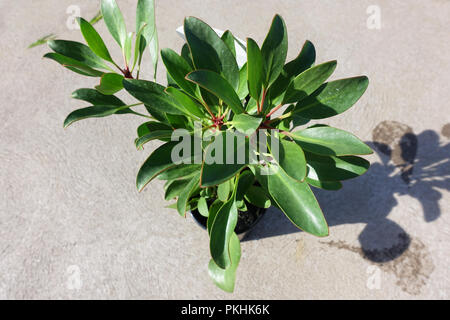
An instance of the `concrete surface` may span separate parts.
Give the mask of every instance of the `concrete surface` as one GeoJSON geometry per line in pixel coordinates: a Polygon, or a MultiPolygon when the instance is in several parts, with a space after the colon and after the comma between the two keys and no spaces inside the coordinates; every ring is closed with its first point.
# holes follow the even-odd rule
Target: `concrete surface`
{"type": "MultiPolygon", "coordinates": [[[[231,295],[218,290],[207,277],[208,237],[189,219],[184,220],[163,201],[162,182],[153,183],[140,195],[135,188],[135,173],[152,148],[138,153],[133,144],[135,129],[141,120],[128,115],[79,122],[66,130],[61,129],[63,120],[68,113],[83,104],[70,99],[70,93],[77,88],[94,86],[96,82],[64,70],[54,62],[40,59],[47,50],[43,47],[27,50],[27,45],[47,33],[54,32],[64,39],[82,40],[79,31],[66,27],[68,6],[78,4],[84,17],[89,18],[97,12],[97,1],[78,0],[12,1],[0,0],[1,55],[0,124],[0,298],[13,299],[92,299],[248,298],[253,299],[359,299],[420,299],[427,298],[448,299],[450,292],[450,218],[449,167],[450,145],[450,71],[450,0],[296,1],[292,0],[260,1],[217,0],[211,1],[157,1],[157,18],[162,47],[181,48],[182,42],[175,31],[186,15],[194,15],[221,29],[229,28],[239,37],[251,36],[261,44],[274,13],[279,13],[286,19],[289,35],[289,58],[295,57],[306,38],[316,45],[319,63],[336,58],[339,64],[334,78],[365,74],[371,79],[368,91],[353,109],[325,123],[350,130],[369,142],[378,142],[378,152],[369,158],[374,165],[365,176],[346,183],[339,192],[316,192],[331,227],[331,235],[323,240],[297,231],[280,212],[271,209],[244,244],[235,293],[231,295]],[[373,9],[377,5],[381,14],[381,29],[368,29],[367,21],[373,9]]],[[[119,1],[130,27],[134,26],[135,1],[119,1]]],[[[98,23],[99,32],[107,34],[103,23],[98,23]]],[[[145,75],[152,74],[148,58],[145,75]]],[[[162,66],[157,79],[165,81],[162,66]]],[[[106,43],[115,46],[109,35],[106,43]]]]}

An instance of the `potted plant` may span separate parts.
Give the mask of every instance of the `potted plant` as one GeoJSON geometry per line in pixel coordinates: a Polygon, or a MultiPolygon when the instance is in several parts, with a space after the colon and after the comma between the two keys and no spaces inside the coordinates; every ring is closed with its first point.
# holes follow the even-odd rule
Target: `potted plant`
{"type": "Polygon", "coordinates": [[[218,287],[231,292],[234,288],[236,271],[241,255],[240,242],[237,234],[254,224],[269,206],[277,207],[300,229],[320,237],[327,236],[330,231],[310,186],[334,191],[342,187],[341,181],[359,176],[369,169],[369,162],[357,156],[372,153],[371,149],[351,133],[322,124],[307,125],[310,120],[325,119],[344,112],[357,102],[368,86],[368,79],[363,76],[326,82],[336,68],[336,60],[315,65],[315,48],[308,40],[296,58],[286,64],[288,45],[287,29],[282,18],[277,14],[261,47],[249,37],[245,46],[237,41],[229,30],[220,36],[202,20],[188,16],[183,23],[186,42],[180,53],[167,49],[161,50],[160,54],[167,71],[167,86],[155,83],[158,60],[158,41],[155,21],[153,0],[138,0],[136,33],[127,33],[122,14],[114,0],[102,0],[101,5],[103,18],[110,32],[122,49],[123,62],[121,66],[112,58],[103,40],[90,23],[80,17],[78,21],[87,45],[72,41],[52,40],[47,43],[53,51],[45,56],[82,75],[99,78],[99,85],[92,89],[77,89],[72,97],[87,102],[91,105],[74,111],[64,120],[64,128],[81,119],[129,113],[146,119],[137,129],[136,146],[140,151],[150,141],[159,140],[161,145],[152,152],[137,173],[137,187],[140,191],[155,178],[165,180],[165,198],[177,200],[173,206],[183,218],[189,211],[206,228],[210,238],[211,260],[209,264],[209,274],[218,287]],[[150,51],[155,72],[154,81],[140,79],[141,64],[146,48],[150,51]],[[236,61],[236,45],[241,45],[247,52],[246,63],[240,68],[236,61]],[[114,95],[123,89],[138,101],[125,103],[114,95]]]}

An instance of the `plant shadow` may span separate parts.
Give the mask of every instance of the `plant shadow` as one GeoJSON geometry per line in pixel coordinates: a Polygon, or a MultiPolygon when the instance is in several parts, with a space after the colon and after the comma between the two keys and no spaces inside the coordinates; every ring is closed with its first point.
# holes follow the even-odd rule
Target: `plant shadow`
{"type": "MultiPolygon", "coordinates": [[[[441,211],[438,201],[442,197],[441,190],[450,190],[450,142],[441,142],[439,136],[435,131],[425,130],[416,136],[409,126],[393,121],[382,121],[373,131],[373,141],[368,143],[379,155],[381,162],[373,163],[367,173],[360,177],[344,182],[344,187],[336,192],[314,189],[317,198],[323,210],[330,227],[348,224],[365,224],[363,231],[359,234],[358,238],[364,257],[372,261],[380,263],[394,260],[403,254],[409,247],[411,239],[407,232],[400,225],[389,218],[392,209],[398,205],[397,197],[407,195],[421,203],[422,212],[411,212],[411,219],[420,214],[426,223],[434,221],[440,217],[441,211]]],[[[244,241],[248,241],[300,232],[284,215],[280,210],[272,207],[266,213],[259,224],[249,234],[244,241]]]]}

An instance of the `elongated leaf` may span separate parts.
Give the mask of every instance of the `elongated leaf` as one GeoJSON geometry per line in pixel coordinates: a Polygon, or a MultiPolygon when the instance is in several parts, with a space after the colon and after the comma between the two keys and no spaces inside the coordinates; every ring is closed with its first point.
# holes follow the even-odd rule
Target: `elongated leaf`
{"type": "Polygon", "coordinates": [[[226,30],[223,34],[221,38],[230,50],[232,53],[235,58],[236,56],[235,40],[234,37],[230,30],[226,30]]]}
{"type": "Polygon", "coordinates": [[[368,146],[351,133],[331,127],[325,126],[323,127],[314,127],[294,132],[289,135],[291,137],[304,149],[312,153],[323,155],[345,156],[346,155],[361,155],[374,153],[369,146],[368,146]]]}
{"type": "Polygon", "coordinates": [[[248,89],[247,74],[247,63],[245,63],[241,69],[240,72],[240,80],[238,92],[239,99],[244,100],[242,99],[246,98],[249,93],[248,89]]]}
{"type": "Polygon", "coordinates": [[[254,183],[255,181],[255,177],[253,173],[249,170],[245,170],[239,173],[239,178],[238,185],[236,191],[236,201],[239,202],[243,200],[246,193],[249,189],[254,183]]]}
{"type": "Polygon", "coordinates": [[[247,42],[247,55],[248,59],[247,66],[247,70],[248,88],[250,96],[254,98],[256,101],[260,101],[262,88],[263,84],[266,79],[265,64],[260,50],[258,46],[254,40],[248,37],[247,42]]]}
{"type": "Polygon", "coordinates": [[[313,66],[315,61],[316,56],[316,52],[314,46],[310,41],[306,41],[302,48],[302,49],[298,56],[293,60],[288,63],[284,66],[282,71],[276,81],[272,85],[269,90],[268,95],[272,101],[276,98],[281,96],[280,101],[274,101],[275,105],[281,102],[282,95],[292,80],[298,75],[313,66]]]}
{"type": "Polygon", "coordinates": [[[132,52],[132,45],[133,33],[131,32],[127,35],[123,50],[124,52],[126,63],[128,65],[130,64],[132,52]]]}
{"type": "Polygon", "coordinates": [[[166,124],[159,122],[153,121],[149,121],[142,124],[138,127],[137,132],[138,138],[155,131],[173,130],[174,129],[170,126],[166,124]]]}
{"type": "Polygon", "coordinates": [[[235,91],[239,86],[239,69],[235,58],[230,50],[224,42],[215,32],[211,27],[202,21],[194,17],[186,17],[184,24],[184,29],[186,38],[190,48],[196,69],[205,69],[214,71],[224,76],[235,91]]]}
{"type": "Polygon", "coordinates": [[[206,117],[201,106],[189,96],[183,92],[177,89],[172,87],[169,87],[164,90],[168,94],[176,100],[177,100],[180,105],[183,106],[186,113],[187,114],[196,118],[200,118],[201,119],[206,117]]]}
{"type": "Polygon", "coordinates": [[[215,137],[215,141],[208,146],[205,150],[205,154],[202,166],[201,186],[205,187],[218,185],[230,179],[244,168],[246,167],[249,162],[249,151],[248,138],[240,137],[239,138],[234,134],[232,134],[227,137],[226,132],[222,132],[217,136],[215,137]]]}
{"type": "Polygon", "coordinates": [[[271,206],[271,202],[269,198],[268,198],[264,189],[260,187],[256,186],[251,186],[246,192],[245,194],[245,198],[248,202],[257,207],[262,208],[268,208],[271,206]]]}
{"type": "Polygon", "coordinates": [[[44,57],[55,61],[59,63],[63,66],[70,70],[75,72],[86,76],[96,77],[100,77],[105,73],[92,68],[87,65],[86,64],[65,56],[58,53],[48,53],[44,55],[44,57]]]}
{"type": "Polygon", "coordinates": [[[153,67],[153,72],[154,70],[153,77],[156,82],[157,71],[158,69],[159,55],[159,42],[158,33],[155,24],[155,28],[154,33],[149,45],[150,53],[152,59],[153,67]]]}
{"type": "Polygon", "coordinates": [[[78,18],[77,20],[80,26],[82,34],[88,45],[94,53],[103,59],[113,63],[113,61],[107,48],[102,38],[95,29],[89,22],[82,18],[78,18]]]}
{"type": "Polygon", "coordinates": [[[199,71],[194,71],[188,74],[186,78],[191,81],[198,84],[202,87],[215,95],[226,103],[233,111],[236,114],[242,113],[244,110],[241,102],[233,87],[229,84],[227,80],[217,73],[207,70],[197,70],[199,71]]]}
{"type": "Polygon", "coordinates": [[[185,79],[186,75],[192,71],[192,69],[186,61],[174,51],[170,49],[162,49],[161,52],[162,61],[166,67],[167,71],[180,88],[181,88],[189,94],[195,97],[200,96],[197,92],[195,84],[185,79]]]}
{"type": "Polygon", "coordinates": [[[364,76],[338,80],[330,82],[324,84],[311,95],[297,104],[293,112],[307,119],[318,119],[327,118],[341,113],[345,111],[355,104],[364,93],[368,86],[368,78],[364,76]]]}
{"type": "Polygon", "coordinates": [[[138,65],[138,71],[140,70],[140,66],[142,59],[142,55],[146,45],[145,39],[142,35],[148,24],[144,23],[143,23],[140,29],[137,31],[135,43],[134,54],[133,65],[132,69],[133,71],[137,63],[138,65]]]}
{"type": "Polygon", "coordinates": [[[182,180],[172,180],[167,182],[164,187],[165,191],[164,199],[167,201],[179,196],[185,188],[189,183],[191,179],[184,179],[182,180]]]}
{"type": "Polygon", "coordinates": [[[264,62],[265,60],[266,74],[265,86],[266,88],[276,80],[280,74],[284,66],[286,59],[288,47],[288,38],[285,23],[281,16],[276,15],[273,20],[268,34],[262,46],[261,51],[264,62]]]}
{"type": "Polygon", "coordinates": [[[230,181],[228,180],[218,186],[217,191],[217,193],[218,199],[222,201],[222,202],[226,202],[228,200],[231,190],[232,192],[232,187],[230,181]]]}
{"type": "Polygon", "coordinates": [[[234,291],[235,284],[236,278],[236,271],[240,261],[241,253],[241,249],[239,239],[235,233],[233,233],[230,239],[229,247],[230,253],[231,262],[231,266],[225,270],[221,268],[215,263],[213,259],[209,262],[208,269],[209,275],[216,285],[223,290],[230,293],[234,291]]]}
{"type": "Polygon", "coordinates": [[[229,246],[230,240],[234,232],[237,222],[238,213],[235,200],[235,191],[228,201],[224,203],[217,213],[212,226],[210,236],[210,250],[212,258],[219,268],[225,269],[229,267],[232,263],[230,256],[229,246]]]}
{"type": "Polygon", "coordinates": [[[200,197],[197,204],[197,208],[200,214],[205,217],[208,217],[209,213],[209,211],[206,199],[205,197],[200,197]]]}
{"type": "Polygon", "coordinates": [[[351,179],[359,176],[363,174],[368,170],[370,163],[366,160],[362,158],[354,156],[345,156],[341,157],[329,156],[321,156],[311,153],[306,153],[306,158],[310,169],[308,175],[310,179],[325,181],[337,181],[351,179]]]}
{"type": "Polygon", "coordinates": [[[94,105],[106,105],[123,106],[126,104],[121,100],[113,95],[105,95],[96,90],[88,88],[82,88],[77,90],[72,93],[72,98],[88,102],[94,105]]]}
{"type": "Polygon", "coordinates": [[[95,88],[101,93],[107,95],[112,95],[119,91],[123,89],[123,81],[124,77],[121,75],[114,73],[105,73],[101,78],[100,85],[96,86],[95,88]]]}
{"type": "Polygon", "coordinates": [[[200,171],[201,171],[201,165],[197,164],[180,164],[165,171],[161,173],[158,177],[158,179],[163,180],[171,180],[181,178],[189,177],[200,171]]]}
{"type": "Polygon", "coordinates": [[[192,71],[194,68],[192,56],[188,45],[189,44],[185,43],[182,48],[181,53],[181,57],[188,63],[191,68],[192,71]]]}
{"type": "Polygon", "coordinates": [[[209,213],[207,221],[207,230],[209,235],[210,235],[213,224],[218,212],[223,205],[223,202],[217,199],[212,204],[209,209],[209,213]]]}
{"type": "Polygon", "coordinates": [[[243,114],[239,114],[235,115],[231,123],[236,129],[247,136],[251,136],[252,134],[256,132],[257,128],[259,127],[262,121],[262,117],[252,116],[247,114],[241,113],[243,114]]]}
{"type": "Polygon", "coordinates": [[[294,103],[300,101],[311,94],[321,86],[329,77],[334,71],[336,67],[337,61],[331,61],[316,66],[309,69],[305,71],[296,77],[290,84],[287,89],[283,99],[282,104],[294,103]]]}
{"type": "Polygon", "coordinates": [[[67,57],[78,61],[92,68],[98,68],[102,69],[111,70],[103,61],[100,57],[99,57],[87,46],[81,43],[73,41],[59,40],[52,40],[48,42],[49,47],[55,52],[67,57]]]}
{"type": "Polygon", "coordinates": [[[282,170],[284,170],[287,175],[296,180],[301,182],[305,179],[307,172],[306,161],[304,153],[300,146],[295,143],[296,142],[288,141],[283,139],[279,140],[273,137],[271,138],[276,140],[274,141],[278,141],[279,151],[278,159],[275,159],[278,163],[282,170]]]}
{"type": "Polygon", "coordinates": [[[177,209],[179,213],[181,216],[185,216],[186,214],[189,198],[196,190],[200,188],[199,183],[200,173],[197,173],[197,174],[190,178],[189,182],[180,194],[177,203],[177,209]]]}
{"type": "Polygon", "coordinates": [[[122,14],[115,0],[102,0],[101,7],[103,18],[108,29],[113,37],[120,46],[122,48],[124,48],[127,36],[125,22],[122,14]]]}
{"type": "Polygon", "coordinates": [[[148,25],[143,32],[143,36],[145,41],[141,41],[141,47],[140,45],[141,54],[148,45],[152,59],[154,71],[154,79],[156,79],[157,68],[159,57],[158,58],[159,45],[158,34],[156,25],[155,12],[155,5],[154,0],[139,0],[137,5],[136,18],[136,30],[139,30],[144,23],[148,25]]]}
{"type": "Polygon", "coordinates": [[[289,177],[283,170],[279,169],[276,173],[265,176],[257,173],[257,179],[268,191],[278,207],[281,209],[294,225],[307,232],[320,237],[327,236],[329,232],[328,227],[320,207],[315,197],[307,183],[297,181],[289,177]]]}
{"type": "Polygon", "coordinates": [[[165,141],[170,140],[171,136],[172,136],[173,130],[161,130],[157,131],[154,131],[144,135],[136,140],[135,144],[137,149],[143,148],[141,147],[148,142],[152,141],[157,139],[165,141]]]}
{"type": "Polygon", "coordinates": [[[124,79],[123,84],[125,89],[133,96],[147,105],[152,107],[161,112],[165,112],[170,114],[179,115],[184,115],[184,110],[183,106],[179,105],[173,98],[166,94],[164,90],[165,88],[157,83],[148,81],[131,79],[124,79]]]}
{"type": "Polygon", "coordinates": [[[307,183],[314,187],[326,190],[331,190],[333,191],[338,190],[342,188],[342,183],[339,181],[321,181],[312,179],[308,177],[307,176],[306,181],[307,183]]]}
{"type": "Polygon", "coordinates": [[[120,110],[125,108],[128,106],[123,106],[121,107],[108,105],[108,106],[97,105],[80,109],[74,111],[68,115],[64,122],[64,128],[66,128],[73,123],[77,121],[89,118],[93,118],[104,117],[114,114],[120,110]]]}

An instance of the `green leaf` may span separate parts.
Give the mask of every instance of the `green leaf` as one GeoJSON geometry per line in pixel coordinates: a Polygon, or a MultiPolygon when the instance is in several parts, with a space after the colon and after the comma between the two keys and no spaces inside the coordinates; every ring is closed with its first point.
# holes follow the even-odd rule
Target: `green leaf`
{"type": "Polygon", "coordinates": [[[189,65],[192,71],[194,68],[194,67],[191,53],[189,47],[187,43],[185,43],[182,48],[181,52],[181,56],[189,65]]]}
{"type": "Polygon", "coordinates": [[[95,87],[100,93],[107,95],[112,95],[119,91],[123,89],[123,81],[124,77],[123,76],[116,73],[105,73],[101,78],[100,85],[99,85],[95,87]]]}
{"type": "Polygon", "coordinates": [[[177,209],[179,213],[181,216],[185,216],[186,214],[188,203],[189,198],[196,190],[200,188],[199,183],[200,173],[197,173],[196,175],[190,178],[189,182],[180,194],[177,203],[177,209]]]}
{"type": "Polygon", "coordinates": [[[228,200],[232,187],[230,181],[230,180],[224,182],[218,186],[217,193],[218,199],[222,201],[222,202],[226,202],[228,200]]]}
{"type": "Polygon", "coordinates": [[[206,199],[205,197],[200,197],[197,204],[199,213],[203,216],[206,217],[208,217],[209,213],[209,211],[206,199]]]}
{"type": "Polygon", "coordinates": [[[351,179],[359,176],[365,173],[368,169],[370,165],[368,161],[362,158],[354,156],[345,156],[341,157],[329,156],[321,156],[307,152],[306,157],[309,169],[308,177],[313,180],[326,181],[337,181],[351,179]]]}
{"type": "Polygon", "coordinates": [[[248,37],[247,42],[247,55],[248,59],[247,66],[247,70],[248,88],[250,96],[254,98],[256,101],[260,101],[262,87],[264,82],[266,79],[265,71],[265,67],[262,54],[258,46],[254,40],[248,37]]]}
{"type": "Polygon", "coordinates": [[[53,60],[57,62],[68,69],[75,72],[86,76],[96,77],[100,77],[105,73],[92,68],[87,65],[86,64],[65,56],[58,53],[48,53],[44,55],[44,58],[47,58],[53,60]]]}
{"type": "Polygon", "coordinates": [[[333,191],[338,190],[342,188],[342,183],[338,181],[321,181],[312,179],[308,177],[307,176],[306,181],[307,183],[314,187],[322,189],[327,190],[333,191]]]}
{"type": "Polygon", "coordinates": [[[249,188],[253,185],[255,181],[255,177],[251,171],[249,170],[245,170],[239,173],[239,179],[237,188],[236,193],[236,201],[241,203],[243,199],[245,194],[249,188]]]}
{"type": "Polygon", "coordinates": [[[124,48],[127,36],[126,27],[123,16],[115,0],[102,0],[101,7],[102,14],[106,25],[111,34],[116,41],[120,46],[122,48],[124,48]]]}
{"type": "Polygon", "coordinates": [[[364,93],[368,86],[368,78],[364,76],[338,80],[330,82],[324,84],[311,95],[297,104],[293,112],[307,119],[321,119],[331,117],[345,111],[355,104],[364,93]]]}
{"type": "Polygon", "coordinates": [[[186,77],[187,79],[199,85],[203,88],[207,90],[215,95],[220,99],[224,101],[233,111],[236,114],[242,113],[244,110],[241,102],[233,87],[229,84],[227,80],[217,73],[207,70],[199,70],[189,73],[186,77]]]}
{"type": "Polygon", "coordinates": [[[170,180],[189,177],[194,175],[196,173],[201,171],[201,165],[197,164],[180,164],[165,171],[161,173],[158,177],[158,179],[163,180],[170,180]]]}
{"type": "Polygon", "coordinates": [[[211,27],[202,21],[194,17],[186,17],[184,24],[184,29],[186,38],[190,48],[196,69],[205,69],[213,71],[222,75],[227,80],[234,90],[237,90],[239,86],[239,69],[235,58],[233,54],[225,43],[216,33],[211,27]]]}
{"type": "Polygon", "coordinates": [[[247,136],[251,136],[252,134],[256,132],[262,121],[262,117],[253,116],[246,114],[242,113],[234,116],[233,120],[231,122],[232,125],[239,131],[247,136]]]}
{"type": "Polygon", "coordinates": [[[237,91],[239,98],[240,99],[242,100],[246,98],[249,93],[248,89],[247,74],[247,64],[246,62],[240,70],[240,80],[238,92],[237,91]]]}
{"type": "Polygon", "coordinates": [[[140,29],[137,31],[135,43],[134,54],[133,65],[132,69],[133,71],[135,67],[138,62],[138,71],[140,68],[141,61],[142,59],[142,55],[146,45],[145,40],[145,39],[142,35],[147,26],[147,24],[143,23],[140,29]]]}
{"type": "Polygon", "coordinates": [[[352,134],[343,130],[338,129],[331,127],[326,126],[322,127],[313,127],[291,133],[288,135],[292,138],[304,149],[310,152],[321,155],[332,155],[336,156],[355,155],[361,155],[373,153],[372,149],[352,134]]]}
{"type": "Polygon", "coordinates": [[[205,113],[201,110],[203,110],[201,106],[189,96],[182,91],[177,89],[173,87],[167,87],[164,91],[180,103],[179,104],[184,107],[185,113],[190,116],[201,119],[206,117],[205,113]]]}
{"type": "Polygon", "coordinates": [[[144,135],[136,140],[135,145],[136,143],[136,148],[139,149],[143,147],[143,145],[150,141],[158,139],[163,141],[167,141],[170,140],[171,136],[172,136],[173,130],[157,130],[159,131],[154,131],[144,135]]]}
{"type": "Polygon", "coordinates": [[[209,213],[207,221],[207,230],[209,235],[210,235],[213,224],[219,210],[223,205],[223,202],[217,199],[212,203],[212,204],[209,209],[209,213]]]}
{"type": "Polygon", "coordinates": [[[54,51],[59,54],[78,61],[92,68],[98,68],[102,69],[111,70],[104,62],[101,58],[96,55],[89,47],[81,43],[73,41],[59,40],[52,40],[48,42],[49,47],[54,51]]]}
{"type": "Polygon", "coordinates": [[[179,143],[175,141],[173,142],[169,142],[161,146],[154,151],[147,159],[141,167],[137,175],[137,179],[136,183],[138,191],[142,191],[149,182],[162,172],[170,168],[175,166],[172,160],[171,155],[172,149],[179,143]]]}
{"type": "Polygon", "coordinates": [[[179,196],[185,188],[189,183],[191,179],[185,179],[181,180],[177,180],[167,181],[167,182],[164,187],[165,191],[164,199],[167,201],[179,196]]]}
{"type": "Polygon", "coordinates": [[[275,173],[268,175],[261,175],[258,171],[256,176],[258,180],[269,193],[279,207],[291,221],[294,225],[303,230],[314,235],[322,237],[329,234],[328,226],[318,203],[310,188],[306,182],[300,182],[291,178],[282,170],[278,169],[275,173]]]}
{"type": "Polygon", "coordinates": [[[56,35],[54,34],[49,34],[45,36],[32,43],[28,46],[28,49],[30,49],[40,45],[46,44],[47,42],[56,38],[56,35]]]}
{"type": "Polygon", "coordinates": [[[280,74],[284,66],[286,60],[288,47],[288,38],[285,23],[281,16],[276,15],[273,20],[268,34],[262,46],[261,51],[264,62],[265,60],[266,72],[265,87],[267,87],[275,81],[280,74]]]}
{"type": "Polygon", "coordinates": [[[238,213],[235,200],[235,190],[228,201],[224,203],[217,213],[212,226],[210,236],[210,250],[212,258],[219,268],[225,269],[231,266],[232,262],[230,257],[229,244],[237,223],[238,213]]]}
{"type": "Polygon", "coordinates": [[[157,73],[159,58],[159,54],[158,56],[159,50],[159,42],[158,33],[155,25],[154,33],[149,45],[150,54],[152,58],[153,68],[154,74],[153,72],[153,77],[156,82],[156,80],[157,73]]]}
{"type": "Polygon", "coordinates": [[[82,18],[77,18],[77,20],[84,38],[91,49],[94,53],[103,59],[108,61],[114,63],[106,46],[102,38],[95,29],[89,22],[82,18]]]}
{"type": "Polygon", "coordinates": [[[183,57],[179,56],[176,52],[170,49],[162,49],[161,52],[162,61],[166,67],[167,71],[180,88],[181,88],[189,94],[194,97],[199,97],[199,93],[197,92],[196,85],[189,81],[185,79],[187,74],[192,71],[192,69],[183,57]]]}
{"type": "Polygon", "coordinates": [[[223,34],[221,38],[230,50],[235,58],[236,56],[235,40],[230,30],[226,30],[223,34]]]}
{"type": "Polygon", "coordinates": [[[260,208],[268,208],[271,206],[271,202],[263,188],[256,186],[252,186],[246,191],[245,198],[246,200],[253,205],[260,208]]]}
{"type": "Polygon", "coordinates": [[[133,96],[147,105],[152,107],[161,112],[178,115],[183,115],[185,112],[184,108],[175,100],[171,97],[163,90],[166,88],[154,82],[142,80],[130,79],[124,79],[123,82],[124,88],[133,96]]]}
{"type": "Polygon", "coordinates": [[[336,67],[337,63],[336,61],[331,61],[316,66],[309,69],[305,71],[296,77],[290,84],[287,89],[283,99],[282,104],[287,104],[296,102],[300,101],[311,94],[321,86],[329,77],[334,71],[336,67]]]}
{"type": "MultiPolygon", "coordinates": [[[[281,139],[278,144],[279,148],[279,152],[278,159],[275,158],[282,170],[284,170],[286,174],[292,178],[301,182],[305,179],[307,172],[306,161],[304,153],[300,146],[294,142],[281,139]]],[[[272,137],[273,140],[277,138],[272,137]]]]}
{"type": "Polygon", "coordinates": [[[142,124],[138,127],[137,132],[138,138],[139,138],[147,134],[155,131],[172,130],[174,129],[170,126],[166,124],[159,122],[153,121],[149,121],[142,124]]]}
{"type": "Polygon", "coordinates": [[[123,50],[125,57],[126,65],[129,65],[131,60],[132,50],[132,45],[133,33],[131,32],[127,35],[123,50]]]}
{"type": "MultiPolygon", "coordinates": [[[[272,85],[269,89],[268,95],[272,101],[273,100],[283,94],[290,83],[296,76],[313,66],[315,61],[316,56],[316,52],[314,46],[310,41],[306,41],[302,48],[301,52],[299,54],[296,58],[285,65],[281,73],[277,79],[272,85]]],[[[281,101],[274,103],[276,104],[282,101],[281,101]]]]}
{"type": "Polygon", "coordinates": [[[66,128],[73,123],[77,121],[89,118],[93,118],[104,117],[114,114],[123,109],[129,108],[129,106],[123,106],[121,107],[108,105],[108,106],[97,105],[80,109],[74,111],[68,115],[64,122],[64,128],[66,128]]]}
{"type": "Polygon", "coordinates": [[[94,105],[106,105],[123,106],[126,104],[121,100],[113,95],[105,95],[96,90],[88,88],[82,88],[77,90],[72,93],[72,98],[88,102],[94,105]]]}
{"type": "Polygon", "coordinates": [[[231,266],[225,270],[221,268],[211,259],[209,263],[208,268],[209,275],[215,284],[220,288],[225,291],[230,293],[234,291],[236,275],[236,271],[240,261],[241,253],[241,249],[239,239],[235,233],[233,233],[230,239],[229,247],[230,253],[231,262],[231,266]]]}
{"type": "Polygon", "coordinates": [[[217,136],[215,137],[215,141],[206,147],[205,151],[205,155],[203,159],[201,182],[202,187],[206,187],[218,185],[230,179],[248,165],[249,161],[249,151],[248,138],[240,137],[238,138],[236,134],[229,135],[227,140],[226,132],[222,132],[217,136]],[[226,148],[228,144],[230,147],[226,148]]]}
{"type": "Polygon", "coordinates": [[[159,47],[158,34],[156,25],[155,12],[155,5],[154,0],[139,0],[137,5],[136,20],[136,30],[139,30],[144,23],[148,24],[143,33],[144,41],[140,40],[142,45],[140,46],[141,54],[148,45],[152,59],[154,72],[154,79],[156,79],[157,68],[158,62],[158,55],[159,47]]]}

